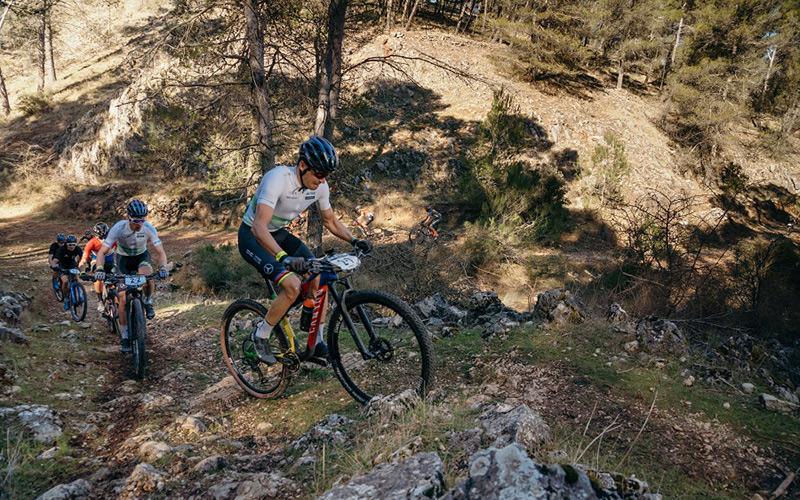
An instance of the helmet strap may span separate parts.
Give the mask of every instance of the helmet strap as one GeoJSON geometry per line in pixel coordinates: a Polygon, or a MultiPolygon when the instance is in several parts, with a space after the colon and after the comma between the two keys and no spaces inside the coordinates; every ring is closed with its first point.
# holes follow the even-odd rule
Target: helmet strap
{"type": "Polygon", "coordinates": [[[304,183],[303,179],[303,175],[309,170],[302,171],[300,165],[300,161],[298,161],[297,168],[297,170],[299,177],[301,187],[301,191],[309,189],[304,183]]]}

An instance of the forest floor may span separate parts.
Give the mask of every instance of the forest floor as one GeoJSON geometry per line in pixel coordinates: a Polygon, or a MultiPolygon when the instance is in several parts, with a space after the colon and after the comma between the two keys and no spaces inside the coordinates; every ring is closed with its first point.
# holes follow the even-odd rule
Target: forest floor
{"type": "MultiPolygon", "coordinates": [[[[692,364],[692,359],[609,361],[622,350],[623,338],[601,320],[559,328],[519,327],[506,336],[483,340],[479,331],[465,330],[451,338],[436,338],[437,382],[434,399],[388,426],[366,417],[327,369],[304,367],[283,398],[267,401],[245,397],[235,385],[207,391],[227,376],[218,345],[219,320],[231,298],[162,289],[157,296],[157,318],[148,325],[150,364],[146,380],[132,381],[118,346],[95,311],[93,294],[85,324],[73,324],[52,297],[44,252],[53,234],[77,223],[26,215],[0,218],[4,239],[0,259],[0,289],[24,292],[35,297],[21,324],[30,341],[29,345],[2,344],[2,362],[16,373],[15,391],[0,398],[0,406],[28,403],[48,405],[59,414],[65,431],[52,458],[36,458],[53,444],[35,444],[11,426],[0,449],[5,456],[17,455],[6,488],[12,498],[30,498],[57,484],[94,474],[93,497],[125,494],[126,481],[136,463],[148,461],[169,475],[161,494],[174,497],[199,494],[242,471],[279,471],[294,482],[296,489],[277,496],[315,496],[339,480],[366,471],[412,441],[416,451],[437,450],[444,458],[449,482],[463,473],[463,458],[447,446],[446,433],[468,428],[481,402],[524,403],[543,416],[552,429],[553,439],[538,457],[547,462],[556,450],[563,459],[637,475],[669,498],[746,498],[754,492],[769,493],[800,462],[797,418],[763,411],[754,395],[745,395],[727,386],[683,383],[682,369],[692,364]],[[314,460],[301,465],[286,451],[287,445],[332,412],[355,419],[355,437],[317,452],[314,460]],[[228,466],[199,476],[193,467],[208,456],[222,456],[228,466]],[[142,442],[165,442],[168,451],[155,458],[140,450],[142,442]],[[189,432],[183,423],[189,414],[205,424],[189,432]]],[[[173,261],[200,245],[233,240],[232,231],[164,230],[162,240],[173,261]]]]}

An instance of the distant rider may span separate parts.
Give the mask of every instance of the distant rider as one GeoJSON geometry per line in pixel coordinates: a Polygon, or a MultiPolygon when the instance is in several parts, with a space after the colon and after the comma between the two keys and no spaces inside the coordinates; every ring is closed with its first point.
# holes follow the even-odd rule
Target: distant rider
{"type": "MultiPolygon", "coordinates": [[[[334,215],[329,199],[329,186],[324,179],[338,167],[339,160],[333,145],[324,138],[313,136],[300,146],[296,166],[277,166],[265,174],[248,206],[238,233],[238,245],[241,256],[279,289],[278,295],[271,305],[265,319],[252,334],[257,354],[262,361],[273,365],[277,360],[271,351],[269,341],[272,330],[299,296],[301,289],[301,276],[307,269],[306,260],[315,257],[302,241],[287,231],[286,227],[311,205],[317,203],[321,213],[324,226],[334,235],[366,253],[371,249],[369,242],[355,238],[345,225],[334,215]]],[[[315,356],[326,357],[328,349],[323,340],[323,325],[319,326],[315,356]]],[[[311,288],[312,295],[318,286],[318,279],[311,288]]]]}
{"type": "MultiPolygon", "coordinates": [[[[96,263],[92,262],[101,248],[103,240],[109,232],[109,228],[107,224],[101,222],[94,225],[92,229],[94,235],[84,248],[83,254],[78,266],[82,268],[86,267],[87,272],[96,270],[96,263]]],[[[105,273],[111,273],[114,266],[114,250],[116,246],[114,244],[110,252],[106,253],[102,268],[105,273]]],[[[98,280],[94,282],[94,289],[98,298],[97,310],[101,313],[105,310],[102,298],[103,288],[103,281],[98,280]]]]}
{"type": "Polygon", "coordinates": [[[66,241],[66,236],[62,233],[58,233],[55,241],[50,245],[48,253],[48,263],[49,267],[53,270],[53,278],[55,279],[59,277],[58,268],[58,263],[56,259],[55,260],[55,255],[59,249],[65,245],[66,241]]]}
{"type": "MultiPolygon", "coordinates": [[[[77,269],[79,260],[82,252],[80,247],[77,244],[77,239],[75,235],[67,235],[65,245],[61,247],[56,251],[55,258],[58,267],[64,270],[77,269]]],[[[68,286],[68,279],[67,275],[62,273],[60,280],[62,290],[65,290],[64,310],[68,310],[68,302],[66,299],[67,295],[66,291],[68,286]]]]}
{"type": "MultiPolygon", "coordinates": [[[[148,275],[154,273],[148,250],[148,241],[156,255],[159,266],[159,277],[163,279],[168,276],[167,266],[167,257],[154,226],[146,220],[148,209],[145,203],[135,198],[127,206],[127,218],[118,222],[111,227],[96,257],[98,262],[102,261],[116,244],[117,261],[116,266],[119,273],[130,274],[148,275]]],[[[147,318],[152,319],[155,315],[153,304],[153,297],[155,286],[152,279],[147,281],[144,290],[144,305],[147,318]]],[[[122,338],[122,350],[126,352],[130,350],[130,342],[127,329],[127,318],[125,314],[120,314],[120,323],[122,338]]],[[[119,297],[119,308],[124,311],[125,305],[125,292],[120,292],[119,297]]],[[[101,281],[105,278],[105,271],[96,271],[95,279],[101,281]]]]}

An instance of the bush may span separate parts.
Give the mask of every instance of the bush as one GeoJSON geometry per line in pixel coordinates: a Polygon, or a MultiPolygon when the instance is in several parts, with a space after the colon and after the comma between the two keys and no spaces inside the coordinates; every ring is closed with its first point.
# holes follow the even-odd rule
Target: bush
{"type": "Polygon", "coordinates": [[[192,262],[196,279],[192,281],[191,288],[195,291],[202,292],[225,293],[241,296],[265,296],[267,292],[265,282],[259,273],[239,255],[238,248],[230,243],[217,247],[206,245],[198,249],[193,255],[192,262]]]}
{"type": "Polygon", "coordinates": [[[591,157],[591,165],[586,171],[585,181],[587,185],[588,194],[598,200],[601,206],[622,202],[622,183],[624,179],[631,171],[631,166],[627,158],[624,145],[620,139],[612,133],[605,133],[604,138],[604,143],[596,146],[591,157]]]}
{"type": "Polygon", "coordinates": [[[24,95],[20,99],[18,105],[19,108],[25,116],[38,116],[44,114],[52,109],[52,100],[50,95],[42,92],[24,95]]]}

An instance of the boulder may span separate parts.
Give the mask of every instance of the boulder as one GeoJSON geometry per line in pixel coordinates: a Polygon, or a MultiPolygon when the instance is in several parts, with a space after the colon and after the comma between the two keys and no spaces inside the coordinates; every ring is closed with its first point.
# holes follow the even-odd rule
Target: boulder
{"type": "Polygon", "coordinates": [[[509,444],[517,443],[530,453],[534,453],[550,440],[550,429],[542,417],[523,404],[515,407],[507,405],[499,405],[485,412],[478,418],[484,432],[484,436],[495,448],[501,448],[509,444]]]}
{"type": "Polygon", "coordinates": [[[163,457],[172,451],[172,449],[167,443],[160,441],[146,441],[140,445],[138,453],[141,458],[148,461],[154,461],[163,457]]]}
{"type": "Polygon", "coordinates": [[[90,482],[84,479],[79,479],[70,483],[62,484],[55,486],[36,498],[39,500],[62,500],[83,499],[88,497],[92,489],[92,486],[90,482]]]}
{"type": "Polygon", "coordinates": [[[674,322],[650,316],[642,319],[637,322],[635,331],[636,339],[644,350],[649,352],[664,351],[675,353],[684,353],[687,349],[687,342],[684,335],[674,322]]]}
{"type": "Polygon", "coordinates": [[[420,401],[419,395],[412,389],[408,389],[403,392],[387,396],[377,395],[369,401],[364,410],[367,416],[379,416],[382,418],[395,418],[400,416],[417,405],[420,401]]]}
{"type": "Polygon", "coordinates": [[[140,463],[135,467],[130,475],[127,479],[122,493],[119,498],[128,499],[134,499],[146,497],[153,493],[163,490],[165,483],[164,473],[148,463],[140,463]]]}
{"type": "Polygon", "coordinates": [[[0,417],[12,418],[16,418],[25,429],[32,434],[34,440],[43,443],[51,443],[61,436],[63,432],[62,425],[58,417],[50,407],[42,405],[24,405],[7,408],[0,408],[0,417]]]}
{"type": "Polygon", "coordinates": [[[176,424],[179,429],[189,434],[199,435],[206,432],[207,428],[204,422],[200,418],[192,416],[184,416],[176,419],[176,424]]]}
{"type": "Polygon", "coordinates": [[[547,322],[560,325],[568,323],[579,323],[584,321],[587,316],[585,311],[585,307],[572,293],[565,289],[552,289],[538,294],[536,304],[534,308],[534,315],[539,318],[547,322]]]}
{"type": "Polygon", "coordinates": [[[626,478],[619,475],[588,470],[578,465],[545,465],[539,464],[530,459],[523,448],[515,443],[499,449],[494,447],[479,451],[470,458],[468,477],[443,497],[448,500],[500,498],[517,499],[546,499],[555,498],[598,499],[661,499],[660,495],[649,493],[648,484],[633,478],[626,478]]]}
{"type": "Polygon", "coordinates": [[[381,464],[368,473],[353,478],[345,484],[336,486],[322,495],[319,500],[373,500],[377,498],[408,499],[423,499],[439,497],[444,489],[443,464],[439,456],[434,453],[419,453],[399,463],[381,464]]]}
{"type": "Polygon", "coordinates": [[[215,472],[225,467],[226,467],[227,463],[223,456],[218,455],[214,455],[206,458],[202,460],[195,465],[193,469],[194,471],[206,474],[215,472]]]}
{"type": "Polygon", "coordinates": [[[759,396],[759,400],[766,410],[790,414],[800,409],[800,405],[798,405],[788,401],[782,400],[770,394],[763,393],[759,396]]]}
{"type": "Polygon", "coordinates": [[[330,414],[324,419],[318,422],[309,430],[291,444],[292,449],[303,450],[314,448],[323,443],[334,444],[340,444],[345,442],[348,438],[348,432],[349,428],[353,423],[352,419],[336,414],[330,414]]]}
{"type": "Polygon", "coordinates": [[[414,304],[414,308],[421,318],[428,320],[438,320],[442,322],[458,323],[468,316],[467,312],[449,303],[439,292],[414,304]]]}
{"type": "Polygon", "coordinates": [[[10,341],[14,343],[23,344],[28,344],[29,340],[20,329],[6,326],[4,323],[0,322],[0,341],[10,341]]]}
{"type": "Polygon", "coordinates": [[[242,397],[244,393],[238,385],[233,377],[229,375],[218,382],[208,387],[191,402],[191,406],[195,408],[211,405],[230,402],[242,397]]]}
{"type": "Polygon", "coordinates": [[[31,302],[31,297],[25,294],[16,292],[0,290],[0,321],[4,321],[10,324],[15,324],[19,322],[23,311],[31,302]]]}
{"type": "Polygon", "coordinates": [[[285,477],[280,472],[269,472],[242,474],[232,474],[227,476],[221,481],[210,487],[205,496],[218,500],[254,500],[280,498],[293,498],[299,496],[299,488],[296,483],[285,477]]]}

